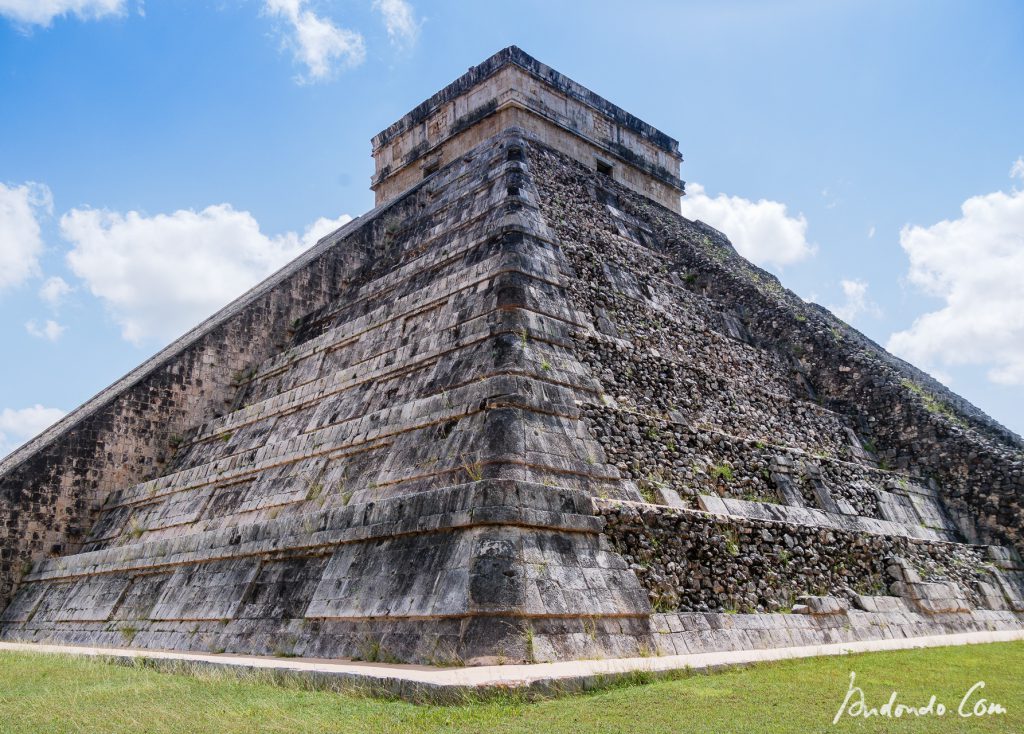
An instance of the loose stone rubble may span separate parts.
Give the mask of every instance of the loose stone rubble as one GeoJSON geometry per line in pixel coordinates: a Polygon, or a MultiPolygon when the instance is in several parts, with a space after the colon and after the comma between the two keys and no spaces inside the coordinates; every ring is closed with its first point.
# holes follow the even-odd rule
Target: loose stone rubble
{"type": "Polygon", "coordinates": [[[645,193],[644,145],[655,161],[677,160],[676,142],[516,51],[504,52],[429,101],[388,142],[387,155],[402,166],[377,171],[386,203],[329,236],[296,261],[0,464],[0,639],[439,664],[471,664],[701,652],[1021,628],[1024,621],[1023,441],[956,395],[739,257],[722,233],[659,205],[676,174],[658,167],[657,188],[645,193]],[[593,150],[616,151],[590,120],[585,145],[576,146],[564,114],[533,127],[521,109],[511,125],[481,133],[498,106],[484,95],[476,112],[441,114],[510,64],[537,83],[547,105],[562,96],[637,133],[619,161],[630,173],[586,163],[593,150]],[[394,192],[416,169],[420,154],[426,178],[402,194],[394,192]],[[447,135],[459,137],[458,155],[441,156],[447,135]]]}
{"type": "Polygon", "coordinates": [[[655,611],[791,612],[802,596],[833,597],[856,603],[861,596],[906,596],[912,591],[906,583],[953,584],[950,589],[932,589],[969,602],[950,611],[965,611],[981,603],[980,585],[998,586],[997,575],[984,564],[990,560],[980,548],[959,544],[919,540],[895,535],[876,535],[770,521],[722,517],[704,512],[602,503],[600,511],[606,522],[605,532],[647,589],[655,611]]]}

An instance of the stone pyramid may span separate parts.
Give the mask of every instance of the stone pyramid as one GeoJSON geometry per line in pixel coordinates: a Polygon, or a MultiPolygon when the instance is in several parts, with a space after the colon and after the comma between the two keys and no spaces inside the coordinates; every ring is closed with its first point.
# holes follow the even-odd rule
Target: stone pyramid
{"type": "Polygon", "coordinates": [[[342,228],[0,463],[0,638],[124,647],[449,664],[668,654],[1023,628],[1024,576],[1020,562],[1024,442],[962,399],[741,258],[719,231],[681,215],[678,142],[512,46],[483,62],[374,138],[376,209],[342,228]]]}

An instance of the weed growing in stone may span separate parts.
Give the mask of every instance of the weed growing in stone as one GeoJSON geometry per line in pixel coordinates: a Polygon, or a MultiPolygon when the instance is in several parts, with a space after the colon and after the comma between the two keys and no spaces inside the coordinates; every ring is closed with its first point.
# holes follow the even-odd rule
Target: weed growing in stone
{"type": "Polygon", "coordinates": [[[719,479],[729,482],[734,481],[734,473],[731,465],[727,462],[722,462],[724,463],[713,466],[710,471],[712,478],[719,479]]]}
{"type": "Polygon", "coordinates": [[[523,632],[526,656],[527,661],[532,663],[535,662],[535,645],[534,632],[531,625],[527,623],[523,632]]]}
{"type": "Polygon", "coordinates": [[[936,398],[915,382],[907,378],[901,379],[901,385],[908,390],[920,397],[926,410],[933,415],[942,416],[946,418],[955,424],[963,428],[967,427],[966,422],[955,413],[952,408],[936,398]]]}
{"type": "Polygon", "coordinates": [[[134,539],[138,539],[146,530],[137,520],[136,518],[132,518],[130,522],[129,531],[130,536],[134,539]]]}
{"type": "Polygon", "coordinates": [[[733,556],[737,556],[740,554],[739,539],[738,535],[735,530],[730,528],[724,532],[726,549],[729,554],[733,556]]]}
{"type": "Polygon", "coordinates": [[[126,625],[121,627],[119,631],[126,644],[130,644],[139,630],[135,627],[130,625],[126,625]]]}
{"type": "Polygon", "coordinates": [[[478,459],[470,463],[467,459],[463,458],[462,461],[462,468],[471,481],[480,481],[483,477],[483,463],[478,459]]]}

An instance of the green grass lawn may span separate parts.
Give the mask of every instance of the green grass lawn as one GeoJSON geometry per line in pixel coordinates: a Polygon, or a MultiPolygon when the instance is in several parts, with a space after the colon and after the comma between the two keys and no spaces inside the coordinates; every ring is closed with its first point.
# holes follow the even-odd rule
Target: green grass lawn
{"type": "Polygon", "coordinates": [[[529,703],[514,700],[481,702],[455,706],[416,706],[403,702],[281,686],[220,674],[192,677],[80,658],[0,652],[0,732],[20,733],[191,732],[316,732],[350,734],[361,732],[587,732],[672,732],[1024,732],[1024,642],[1017,642],[789,661],[640,685],[614,687],[600,692],[529,703]],[[882,705],[896,689],[900,702],[922,707],[933,694],[950,709],[943,717],[856,720],[845,717],[836,727],[831,722],[848,691],[850,671],[855,671],[869,707],[882,705]],[[1008,713],[981,718],[960,718],[955,711],[964,695],[978,680],[987,682],[980,696],[1003,705],[1008,713]]]}

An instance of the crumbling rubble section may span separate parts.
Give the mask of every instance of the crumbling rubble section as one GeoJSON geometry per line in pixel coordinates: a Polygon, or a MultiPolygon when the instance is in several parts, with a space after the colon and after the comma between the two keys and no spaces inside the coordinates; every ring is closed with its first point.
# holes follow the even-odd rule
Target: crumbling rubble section
{"type": "MultiPolygon", "coordinates": [[[[985,547],[923,540],[897,535],[881,535],[775,521],[721,516],[706,512],[607,502],[599,506],[614,546],[647,588],[655,611],[713,612],[791,612],[802,596],[831,596],[856,604],[861,597],[900,596],[921,607],[921,611],[964,611],[985,607],[990,590],[1010,581],[993,565],[985,547]]],[[[1003,602],[990,608],[1008,609],[1012,600],[1004,595],[1003,602]]]]}
{"type": "MultiPolygon", "coordinates": [[[[932,490],[940,495],[945,515],[952,519],[963,537],[973,542],[1024,548],[1024,440],[916,368],[891,355],[827,311],[782,288],[777,279],[741,258],[722,234],[700,222],[689,221],[602,181],[590,191],[593,200],[606,200],[604,218],[625,238],[641,243],[653,252],[662,274],[648,264],[651,258],[635,257],[633,268],[641,267],[650,291],[670,294],[674,300],[709,302],[722,317],[723,332],[775,355],[772,360],[794,365],[792,375],[807,399],[833,414],[857,438],[849,450],[863,449],[864,459],[897,474],[898,480],[932,490]]],[[[826,440],[820,449],[831,454],[826,440]]]]}
{"type": "Polygon", "coordinates": [[[592,318],[575,336],[575,350],[600,385],[600,394],[586,396],[581,410],[586,426],[608,461],[642,496],[644,505],[597,499],[607,535],[641,581],[655,610],[676,613],[778,614],[782,612],[835,613],[853,608],[869,614],[887,614],[898,608],[920,616],[1020,611],[1019,554],[1011,547],[1020,537],[1019,501],[1024,457],[1021,440],[876,346],[842,322],[784,290],[776,279],[740,258],[720,232],[667,211],[541,145],[531,147],[529,158],[542,193],[542,210],[564,257],[565,289],[574,307],[592,318]]]}

